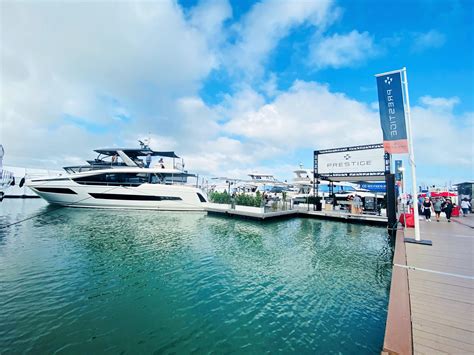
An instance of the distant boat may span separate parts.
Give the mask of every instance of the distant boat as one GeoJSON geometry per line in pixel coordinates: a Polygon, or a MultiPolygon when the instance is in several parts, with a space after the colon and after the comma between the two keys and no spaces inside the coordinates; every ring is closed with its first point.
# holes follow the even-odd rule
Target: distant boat
{"type": "MultiPolygon", "coordinates": [[[[304,203],[308,198],[317,195],[313,188],[314,180],[314,172],[310,169],[304,169],[301,165],[300,168],[295,170],[294,171],[295,176],[292,182],[298,192],[290,195],[294,202],[300,203],[304,203]]],[[[332,190],[338,200],[346,199],[350,196],[359,195],[363,200],[367,197],[382,199],[385,193],[374,193],[366,189],[361,188],[358,184],[347,182],[332,182],[332,190]]],[[[324,198],[330,198],[331,181],[322,179],[318,179],[317,196],[324,198]]]]}
{"type": "Polygon", "coordinates": [[[187,184],[188,177],[196,177],[184,170],[184,164],[175,161],[180,158],[173,152],[165,152],[153,151],[146,145],[142,143],[141,148],[120,148],[98,149],[94,151],[99,154],[96,159],[87,161],[86,165],[64,167],[66,173],[60,176],[30,179],[26,182],[27,186],[49,203],[73,207],[150,209],[155,210],[203,210],[203,206],[207,201],[205,193],[196,186],[187,184]],[[152,157],[160,157],[159,163],[152,167],[148,167],[152,157]],[[165,163],[164,158],[169,158],[173,161],[165,163]]]}
{"type": "Polygon", "coordinates": [[[9,171],[3,169],[3,158],[5,154],[5,149],[4,151],[3,145],[0,144],[0,202],[2,201],[5,195],[6,190],[15,184],[15,179],[13,173],[9,171]]]}
{"type": "Polygon", "coordinates": [[[53,170],[33,168],[24,167],[8,166],[4,166],[5,169],[14,174],[15,184],[9,187],[5,194],[4,198],[41,198],[37,194],[27,187],[25,183],[26,179],[30,179],[47,176],[52,177],[58,176],[64,172],[57,170],[53,170]]]}
{"type": "Polygon", "coordinates": [[[245,184],[251,188],[253,192],[259,191],[261,192],[280,193],[284,191],[288,190],[288,184],[280,181],[275,178],[273,174],[261,173],[254,172],[247,175],[252,179],[245,184]]]}
{"type": "Polygon", "coordinates": [[[254,172],[247,175],[251,178],[249,179],[239,179],[228,177],[214,177],[213,180],[220,180],[220,183],[215,183],[210,186],[210,191],[226,192],[231,193],[240,193],[253,194],[257,192],[264,193],[262,192],[279,193],[288,190],[290,186],[286,182],[282,182],[277,179],[271,174],[254,172]]]}

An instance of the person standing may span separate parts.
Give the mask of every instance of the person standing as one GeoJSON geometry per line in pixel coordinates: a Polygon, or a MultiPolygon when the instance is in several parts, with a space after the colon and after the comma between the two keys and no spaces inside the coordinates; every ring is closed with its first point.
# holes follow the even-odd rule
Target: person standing
{"type": "Polygon", "coordinates": [[[422,205],[423,214],[424,214],[426,220],[430,222],[431,222],[431,211],[433,207],[433,205],[429,197],[426,197],[422,205]]]}
{"type": "Polygon", "coordinates": [[[420,196],[422,195],[418,196],[418,205],[417,203],[419,215],[422,215],[423,214],[422,207],[424,200],[422,196],[420,196]]]}
{"type": "Polygon", "coordinates": [[[440,222],[440,216],[442,209],[443,204],[443,200],[440,198],[439,198],[435,200],[433,207],[434,207],[434,211],[436,216],[436,221],[439,222],[440,222]]]}
{"type": "Polygon", "coordinates": [[[151,161],[151,155],[149,152],[146,156],[146,166],[144,167],[148,168],[150,167],[151,161]]]}
{"type": "Polygon", "coordinates": [[[356,194],[353,201],[355,209],[355,211],[357,214],[361,214],[362,212],[362,200],[360,196],[356,194]]]}
{"type": "Polygon", "coordinates": [[[469,212],[469,208],[470,210],[471,205],[468,199],[466,198],[464,198],[461,202],[461,208],[463,213],[463,217],[465,217],[469,212]]]}
{"type": "Polygon", "coordinates": [[[445,215],[446,213],[446,217],[448,221],[448,222],[452,222],[450,220],[452,212],[454,207],[452,203],[451,199],[447,199],[446,202],[444,209],[445,215]]]}

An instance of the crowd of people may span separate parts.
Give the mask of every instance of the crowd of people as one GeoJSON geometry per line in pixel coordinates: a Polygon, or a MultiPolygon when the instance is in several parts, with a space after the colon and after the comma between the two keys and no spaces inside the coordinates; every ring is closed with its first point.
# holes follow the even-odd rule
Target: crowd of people
{"type": "MultiPolygon", "coordinates": [[[[444,212],[448,221],[451,222],[451,217],[456,206],[449,197],[447,198],[439,197],[435,198],[425,197],[420,196],[418,199],[419,214],[424,216],[426,221],[431,222],[431,216],[433,211],[437,222],[440,222],[440,217],[442,212],[444,212]]],[[[463,198],[460,205],[462,212],[462,216],[464,217],[472,211],[472,204],[467,198],[463,198]]]]}

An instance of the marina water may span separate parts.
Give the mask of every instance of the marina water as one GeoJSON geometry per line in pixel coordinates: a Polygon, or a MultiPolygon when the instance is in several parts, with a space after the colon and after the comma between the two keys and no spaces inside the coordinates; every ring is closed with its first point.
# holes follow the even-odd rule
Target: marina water
{"type": "Polygon", "coordinates": [[[264,353],[380,353],[384,334],[391,274],[391,251],[384,228],[300,218],[266,223],[207,216],[203,213],[185,213],[67,208],[56,208],[36,200],[5,200],[0,206],[0,223],[4,226],[38,213],[42,215],[0,230],[0,348],[2,352],[63,353],[264,353]]]}

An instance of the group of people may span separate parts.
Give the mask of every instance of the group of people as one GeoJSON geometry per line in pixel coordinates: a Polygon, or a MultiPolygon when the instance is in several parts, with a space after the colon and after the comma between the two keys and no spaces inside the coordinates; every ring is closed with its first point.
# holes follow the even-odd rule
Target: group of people
{"type": "MultiPolygon", "coordinates": [[[[152,156],[151,154],[147,154],[145,160],[144,164],[143,162],[143,167],[148,168],[150,167],[152,160],[152,156]]],[[[117,164],[118,164],[118,160],[119,156],[118,154],[114,154],[111,159],[112,165],[117,164]]],[[[158,164],[160,168],[165,169],[165,167],[163,158],[159,158],[161,159],[158,162],[158,164]]]]}
{"type": "MultiPolygon", "coordinates": [[[[429,197],[419,197],[419,213],[425,216],[426,221],[431,221],[431,215],[433,211],[436,217],[436,221],[440,223],[440,216],[442,212],[444,212],[449,223],[451,221],[451,216],[455,206],[450,198],[445,199],[441,197],[433,199],[433,200],[429,197]]],[[[468,199],[463,199],[461,202],[461,207],[464,218],[468,214],[472,207],[468,199]]]]}
{"type": "MultiPolygon", "coordinates": [[[[144,167],[147,168],[149,168],[152,160],[151,154],[147,154],[145,161],[144,167]]],[[[165,168],[165,167],[163,158],[160,158],[159,162],[158,160],[158,164],[162,170],[163,169],[165,168]]]]}

